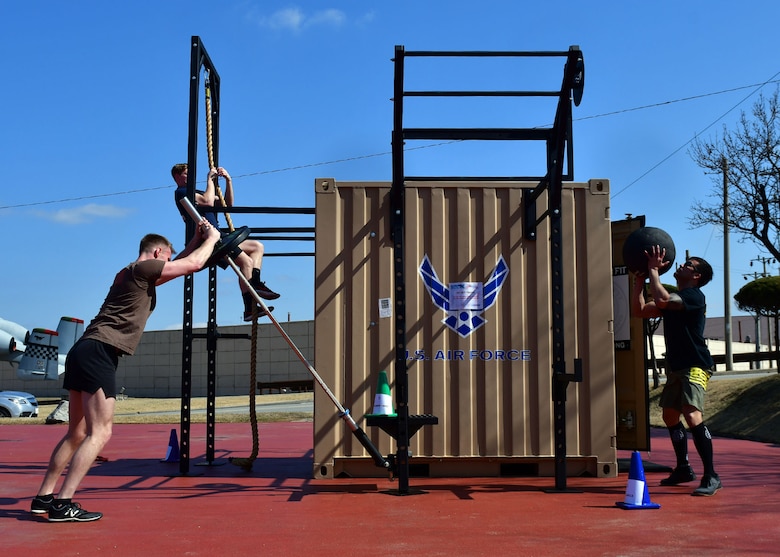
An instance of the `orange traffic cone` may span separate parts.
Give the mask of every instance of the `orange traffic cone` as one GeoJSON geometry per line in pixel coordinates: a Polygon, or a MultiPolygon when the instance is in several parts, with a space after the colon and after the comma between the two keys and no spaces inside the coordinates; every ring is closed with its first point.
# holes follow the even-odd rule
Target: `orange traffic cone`
{"type": "Polygon", "coordinates": [[[623,502],[616,502],[617,506],[626,510],[645,509],[658,509],[661,505],[651,502],[649,492],[645,478],[643,466],[639,451],[633,451],[631,459],[629,477],[627,485],[625,497],[623,502]]]}
{"type": "Polygon", "coordinates": [[[166,457],[160,461],[162,462],[179,462],[180,458],[179,445],[175,428],[171,430],[167,452],[166,457]]]}
{"type": "Polygon", "coordinates": [[[373,412],[367,416],[397,416],[393,409],[392,398],[386,372],[382,370],[379,374],[378,386],[374,401],[373,412]]]}

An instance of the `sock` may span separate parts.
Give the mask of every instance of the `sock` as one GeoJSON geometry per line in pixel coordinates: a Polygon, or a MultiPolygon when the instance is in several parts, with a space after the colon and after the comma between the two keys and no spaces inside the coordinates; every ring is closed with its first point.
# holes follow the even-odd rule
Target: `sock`
{"type": "Polygon", "coordinates": [[[711,435],[705,424],[701,423],[693,428],[691,430],[695,446],[703,464],[704,470],[704,474],[717,477],[717,475],[714,470],[713,455],[713,448],[711,435]]]}
{"type": "Polygon", "coordinates": [[[676,457],[677,463],[677,467],[684,467],[689,465],[688,459],[687,436],[685,426],[680,422],[672,427],[668,427],[669,434],[676,457]]]}
{"type": "Polygon", "coordinates": [[[37,495],[36,498],[40,501],[45,503],[49,503],[53,501],[55,499],[54,498],[53,494],[49,494],[45,495],[37,495]]]}
{"type": "Polygon", "coordinates": [[[259,286],[260,282],[260,269],[254,268],[253,268],[252,272],[252,276],[250,280],[250,283],[254,286],[259,286]]]}

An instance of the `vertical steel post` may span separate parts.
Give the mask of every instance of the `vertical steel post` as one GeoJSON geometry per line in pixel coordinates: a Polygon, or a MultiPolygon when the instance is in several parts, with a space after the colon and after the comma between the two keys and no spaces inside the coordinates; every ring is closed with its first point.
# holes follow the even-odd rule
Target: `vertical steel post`
{"type": "MultiPolygon", "coordinates": [[[[188,148],[187,163],[188,167],[187,198],[194,202],[197,169],[200,80],[201,69],[205,66],[210,74],[210,83],[213,100],[212,109],[217,115],[213,119],[212,142],[216,162],[218,150],[218,135],[219,77],[199,37],[192,36],[190,45],[191,49],[188,133],[188,148]]],[[[194,275],[186,275],[184,279],[182,334],[182,366],[180,454],[180,474],[189,474],[190,454],[192,383],[192,360],[194,275]]],[[[208,366],[207,459],[211,463],[214,458],[216,378],[216,271],[213,266],[209,272],[209,324],[207,332],[208,366]]],[[[185,224],[185,245],[195,233],[195,223],[188,219],[185,224]]]]}
{"type": "MultiPolygon", "coordinates": [[[[185,275],[184,282],[182,332],[182,367],[180,433],[180,473],[189,474],[190,456],[190,417],[192,389],[192,345],[193,337],[192,324],[194,280],[193,275],[185,275]]],[[[201,43],[199,37],[193,36],[191,40],[188,135],[188,150],[187,161],[188,167],[187,198],[194,200],[197,169],[198,115],[199,78],[202,61],[201,43]]],[[[188,220],[185,224],[185,246],[195,233],[195,224],[188,220]]]]}
{"type": "Polygon", "coordinates": [[[565,347],[564,291],[563,232],[562,195],[564,159],[571,130],[571,94],[581,55],[580,51],[570,48],[567,58],[552,138],[548,142],[548,209],[550,224],[551,284],[552,340],[552,389],[554,413],[554,433],[555,491],[567,491],[566,457],[567,453],[566,418],[566,390],[570,381],[582,381],[581,361],[576,358],[574,362],[575,374],[566,374],[565,347]]]}
{"type": "Polygon", "coordinates": [[[409,444],[408,373],[406,357],[406,309],[404,241],[405,205],[403,117],[404,79],[404,47],[397,44],[395,48],[394,67],[394,120],[392,140],[392,184],[390,192],[390,219],[393,247],[395,342],[395,383],[398,420],[396,465],[399,484],[399,493],[404,494],[409,492],[409,444]]]}

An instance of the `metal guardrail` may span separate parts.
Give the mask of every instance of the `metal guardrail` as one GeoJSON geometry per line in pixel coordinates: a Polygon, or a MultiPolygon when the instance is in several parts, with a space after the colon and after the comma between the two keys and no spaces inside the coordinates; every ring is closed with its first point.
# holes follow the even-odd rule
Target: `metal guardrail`
{"type": "MultiPolygon", "coordinates": [[[[752,363],[764,361],[770,361],[780,362],[780,351],[766,351],[764,352],[756,352],[736,353],[732,355],[733,363],[752,363]]],[[[715,365],[725,365],[726,361],[726,357],[725,354],[712,355],[715,365]]],[[[666,369],[665,358],[656,358],[656,364],[659,369],[666,369]]]]}

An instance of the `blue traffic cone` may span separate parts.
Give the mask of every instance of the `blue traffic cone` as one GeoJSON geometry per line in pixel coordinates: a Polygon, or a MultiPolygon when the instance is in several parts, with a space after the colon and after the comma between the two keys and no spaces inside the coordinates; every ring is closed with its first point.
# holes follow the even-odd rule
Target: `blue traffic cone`
{"type": "Polygon", "coordinates": [[[175,428],[171,430],[170,437],[166,457],[160,461],[162,462],[179,462],[180,458],[179,445],[175,428]]]}
{"type": "Polygon", "coordinates": [[[661,505],[651,502],[649,492],[645,478],[643,466],[639,451],[633,451],[631,459],[629,477],[627,485],[625,497],[623,502],[616,502],[617,506],[626,510],[645,509],[658,509],[661,505]]]}

